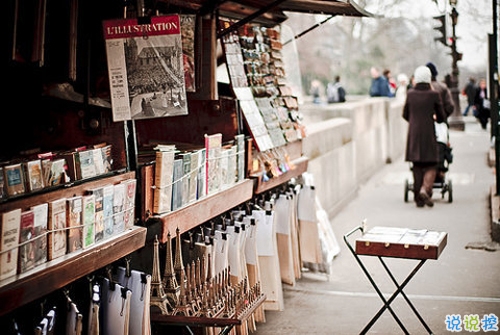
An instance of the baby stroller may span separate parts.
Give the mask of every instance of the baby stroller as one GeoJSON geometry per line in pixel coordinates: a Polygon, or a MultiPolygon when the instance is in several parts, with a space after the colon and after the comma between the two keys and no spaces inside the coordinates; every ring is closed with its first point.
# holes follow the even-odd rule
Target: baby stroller
{"type": "MultiPolygon", "coordinates": [[[[443,122],[444,123],[435,123],[436,134],[437,138],[439,153],[439,162],[438,171],[433,185],[433,189],[439,189],[443,200],[447,193],[449,203],[453,202],[453,198],[452,179],[447,178],[446,174],[449,170],[449,166],[453,161],[452,147],[450,146],[449,139],[448,128],[447,124],[443,122]]],[[[409,201],[409,191],[413,192],[413,183],[407,179],[405,180],[404,199],[405,203],[409,201]]]]}

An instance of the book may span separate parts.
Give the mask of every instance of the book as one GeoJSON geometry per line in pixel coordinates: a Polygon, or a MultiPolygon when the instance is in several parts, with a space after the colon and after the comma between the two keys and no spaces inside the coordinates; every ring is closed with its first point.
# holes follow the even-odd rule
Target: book
{"type": "Polygon", "coordinates": [[[89,150],[92,152],[94,165],[95,167],[96,175],[101,175],[105,173],[106,172],[103,157],[102,148],[96,148],[89,150]]]}
{"type": "Polygon", "coordinates": [[[171,146],[169,147],[165,147],[164,150],[158,150],[155,154],[155,169],[154,184],[155,186],[153,200],[153,213],[163,213],[171,211],[173,171],[173,163],[175,155],[175,146],[171,146]]]}
{"type": "Polygon", "coordinates": [[[235,141],[237,148],[237,181],[242,181],[245,177],[245,139],[244,134],[238,134],[236,135],[235,136],[235,141]]]}
{"type": "Polygon", "coordinates": [[[175,158],[173,164],[173,173],[172,196],[172,201],[171,210],[173,211],[182,207],[182,191],[183,191],[182,187],[183,165],[183,158],[175,158]]]}
{"type": "Polygon", "coordinates": [[[76,169],[78,179],[84,179],[91,178],[97,176],[96,166],[94,162],[94,152],[91,148],[91,150],[85,150],[78,152],[77,158],[76,169]]]}
{"type": "Polygon", "coordinates": [[[106,239],[113,235],[114,230],[113,217],[113,212],[114,192],[114,188],[113,184],[103,185],[103,209],[104,231],[104,239],[106,239]]]}
{"type": "Polygon", "coordinates": [[[129,179],[121,182],[125,185],[124,211],[124,229],[130,228],[134,225],[135,211],[135,196],[136,192],[137,180],[135,179],[129,179]]]}
{"type": "Polygon", "coordinates": [[[61,198],[50,202],[49,201],[48,228],[48,261],[53,260],[66,254],[67,250],[67,238],[66,207],[66,198],[61,198]]]}
{"type": "Polygon", "coordinates": [[[191,152],[184,152],[179,155],[182,159],[182,166],[183,164],[182,170],[183,170],[181,178],[182,195],[181,202],[181,207],[189,203],[189,197],[191,178],[191,152]]]}
{"type": "Polygon", "coordinates": [[[230,151],[227,147],[223,147],[220,152],[219,165],[221,173],[220,180],[220,189],[224,189],[228,187],[229,187],[229,155],[230,151]]]}
{"type": "Polygon", "coordinates": [[[199,150],[198,151],[198,163],[197,184],[197,199],[203,198],[207,194],[206,187],[206,149],[204,148],[199,150]]]}
{"type": "Polygon", "coordinates": [[[48,227],[49,213],[49,204],[45,202],[37,205],[31,206],[34,214],[34,225],[35,235],[34,239],[35,255],[35,267],[44,263],[47,262],[47,255],[48,251],[47,246],[48,233],[47,231],[48,227]]]}
{"type": "Polygon", "coordinates": [[[109,78],[113,121],[162,117],[188,114],[184,73],[180,18],[178,14],[150,16],[150,22],[142,24],[137,18],[107,20],[103,21],[103,26],[109,78]],[[168,82],[168,90],[164,84],[168,82]]]}
{"type": "Polygon", "coordinates": [[[42,168],[44,179],[45,186],[54,186],[62,184],[67,181],[66,174],[66,162],[64,158],[54,158],[53,160],[49,159],[42,159],[42,168]]]}
{"type": "Polygon", "coordinates": [[[24,162],[26,180],[27,180],[28,191],[32,192],[40,189],[44,188],[45,185],[43,177],[42,166],[40,158],[35,160],[24,162]]]}
{"type": "Polygon", "coordinates": [[[190,203],[196,201],[197,197],[198,180],[199,160],[199,150],[195,150],[190,153],[190,171],[188,195],[188,203],[190,203]]]}
{"type": "Polygon", "coordinates": [[[82,196],[75,196],[67,199],[67,213],[66,217],[68,230],[67,231],[67,253],[69,253],[82,249],[83,245],[83,236],[82,215],[83,211],[82,206],[82,196]]]}
{"type": "Polygon", "coordinates": [[[238,145],[234,144],[227,149],[228,151],[228,168],[226,184],[229,187],[234,185],[237,181],[237,146],[238,145]]]}
{"type": "Polygon", "coordinates": [[[108,144],[110,145],[105,145],[100,148],[101,150],[102,157],[104,169],[104,173],[107,173],[113,171],[113,165],[112,150],[112,145],[108,144]]]}
{"type": "Polygon", "coordinates": [[[84,249],[87,248],[95,243],[95,196],[92,194],[86,194],[82,196],[82,206],[83,214],[82,218],[83,230],[83,244],[82,246],[84,249]]]}
{"type": "Polygon", "coordinates": [[[222,148],[222,133],[216,133],[209,135],[205,134],[206,170],[206,193],[211,194],[216,192],[220,190],[221,186],[222,171],[220,165],[220,160],[222,148]]]}
{"type": "Polygon", "coordinates": [[[4,176],[4,180],[6,188],[7,193],[9,196],[13,196],[23,194],[26,192],[25,182],[23,169],[21,163],[14,163],[16,164],[11,164],[3,166],[4,176]]]}
{"type": "Polygon", "coordinates": [[[121,183],[113,184],[113,228],[114,234],[116,234],[124,231],[124,224],[125,226],[124,217],[125,192],[125,184],[121,183]]]}
{"type": "Polygon", "coordinates": [[[91,194],[94,195],[94,214],[95,212],[94,221],[94,242],[98,242],[104,239],[104,224],[103,201],[103,188],[102,186],[87,191],[87,194],[91,194]]]}
{"type": "Polygon", "coordinates": [[[1,231],[0,250],[0,281],[16,275],[18,262],[18,244],[20,232],[21,209],[16,209],[2,213],[1,218],[0,233],[1,231]]]}
{"type": "Polygon", "coordinates": [[[18,273],[23,273],[33,268],[34,268],[35,255],[34,248],[34,214],[33,210],[21,211],[20,224],[19,249],[18,256],[18,273]]]}

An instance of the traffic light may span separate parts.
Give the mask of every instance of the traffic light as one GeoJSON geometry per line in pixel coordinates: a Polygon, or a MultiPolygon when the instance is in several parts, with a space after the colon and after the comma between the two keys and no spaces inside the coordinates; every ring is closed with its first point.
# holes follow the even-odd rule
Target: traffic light
{"type": "Polygon", "coordinates": [[[441,23],[440,26],[434,27],[433,29],[438,31],[439,32],[441,36],[437,37],[434,38],[435,41],[439,41],[440,42],[444,45],[447,46],[446,29],[446,16],[444,15],[440,15],[442,16],[432,17],[437,20],[441,23]]]}

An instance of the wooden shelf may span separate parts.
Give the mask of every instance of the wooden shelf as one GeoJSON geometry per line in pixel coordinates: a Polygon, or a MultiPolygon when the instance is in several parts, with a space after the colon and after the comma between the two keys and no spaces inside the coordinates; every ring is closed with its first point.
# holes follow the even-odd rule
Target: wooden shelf
{"type": "Polygon", "coordinates": [[[251,199],[253,195],[253,180],[246,179],[229,188],[201,199],[175,211],[160,215],[151,216],[162,221],[162,231],[159,239],[161,243],[166,243],[169,231],[171,236],[175,238],[176,229],[179,228],[181,234],[237,206],[251,199]]]}
{"type": "Polygon", "coordinates": [[[267,181],[266,182],[262,181],[261,175],[254,175],[250,176],[254,179],[255,184],[254,189],[254,193],[257,194],[263,193],[284,183],[295,177],[299,176],[303,173],[307,171],[308,163],[308,157],[302,156],[292,161],[295,166],[294,169],[288,171],[277,177],[272,178],[267,181]]]}
{"type": "Polygon", "coordinates": [[[135,226],[107,240],[97,243],[90,248],[64,256],[48,262],[32,270],[20,275],[0,281],[0,315],[3,315],[25,304],[29,303],[69,284],[74,281],[99,269],[141,248],[145,245],[146,235],[146,228],[135,226]]]}
{"type": "Polygon", "coordinates": [[[260,305],[265,302],[266,298],[265,294],[261,294],[261,296],[243,311],[239,313],[237,317],[233,318],[215,317],[195,317],[191,316],[169,315],[165,315],[158,313],[151,313],[151,322],[164,325],[183,325],[199,327],[234,327],[232,326],[242,325],[243,321],[247,320],[260,305]]]}

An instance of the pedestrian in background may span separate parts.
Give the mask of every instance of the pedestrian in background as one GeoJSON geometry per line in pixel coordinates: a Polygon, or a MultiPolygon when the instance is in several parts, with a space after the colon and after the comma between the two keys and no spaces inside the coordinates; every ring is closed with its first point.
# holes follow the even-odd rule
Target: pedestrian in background
{"type": "Polygon", "coordinates": [[[488,97],[487,87],[486,83],[486,79],[482,78],[479,81],[479,82],[475,97],[474,102],[475,109],[477,114],[476,117],[479,121],[483,129],[486,129],[489,117],[491,113],[490,110],[490,101],[488,97]]]}
{"type": "Polygon", "coordinates": [[[469,77],[469,79],[462,91],[462,95],[466,96],[467,100],[467,105],[463,113],[463,116],[467,116],[470,110],[472,110],[474,116],[474,102],[476,94],[478,88],[475,77],[469,77]]]}
{"type": "Polygon", "coordinates": [[[334,77],[334,82],[332,82],[328,83],[327,88],[327,99],[328,103],[333,103],[344,102],[346,101],[345,97],[346,93],[345,90],[340,81],[340,76],[338,75],[334,77]]]}
{"type": "Polygon", "coordinates": [[[402,116],[408,123],[408,131],[405,156],[405,161],[411,162],[414,182],[413,190],[415,204],[419,207],[428,206],[433,207],[432,194],[432,190],[437,171],[439,160],[439,156],[438,145],[435,131],[434,122],[440,123],[445,122],[446,116],[439,93],[431,88],[431,70],[426,66],[418,66],[414,73],[414,77],[415,87],[408,90],[402,116]]]}
{"type": "Polygon", "coordinates": [[[388,68],[383,71],[383,75],[386,79],[389,85],[389,90],[392,97],[394,97],[397,88],[397,84],[393,77],[391,72],[388,68]]]}
{"type": "Polygon", "coordinates": [[[369,94],[372,97],[392,97],[392,96],[387,78],[381,74],[379,69],[376,67],[372,67],[370,70],[372,79],[369,94]]]}
{"type": "Polygon", "coordinates": [[[402,100],[406,99],[406,94],[409,87],[409,80],[408,76],[404,73],[400,73],[397,77],[397,86],[395,94],[396,99],[398,99],[402,100]]]}
{"type": "Polygon", "coordinates": [[[313,98],[313,103],[317,104],[321,104],[321,99],[320,94],[321,84],[319,80],[314,80],[311,82],[310,93],[313,98]]]}
{"type": "Polygon", "coordinates": [[[437,80],[438,72],[436,66],[431,62],[429,62],[425,65],[431,70],[431,87],[439,93],[442,100],[443,107],[446,115],[448,117],[453,114],[454,108],[454,101],[453,103],[451,92],[446,84],[437,80]]]}

